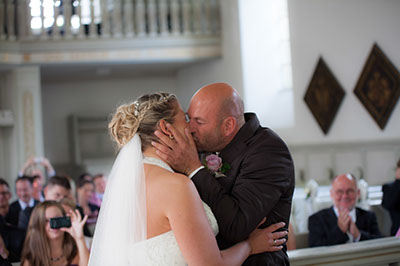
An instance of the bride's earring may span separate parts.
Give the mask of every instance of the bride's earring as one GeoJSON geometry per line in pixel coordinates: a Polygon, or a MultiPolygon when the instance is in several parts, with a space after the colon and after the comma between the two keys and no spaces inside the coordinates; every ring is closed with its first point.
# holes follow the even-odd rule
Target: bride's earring
{"type": "Polygon", "coordinates": [[[173,140],[175,139],[173,135],[171,134],[170,133],[169,137],[172,141],[173,140]]]}

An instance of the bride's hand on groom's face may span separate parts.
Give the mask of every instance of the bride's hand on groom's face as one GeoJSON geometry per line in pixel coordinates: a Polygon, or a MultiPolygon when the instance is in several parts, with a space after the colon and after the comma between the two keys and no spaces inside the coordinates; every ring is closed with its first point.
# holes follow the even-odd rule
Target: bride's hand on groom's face
{"type": "MultiPolygon", "coordinates": [[[[282,227],[286,224],[283,222],[279,222],[281,223],[276,223],[271,225],[266,228],[262,229],[255,229],[250,235],[248,240],[250,244],[251,248],[251,254],[256,254],[264,252],[272,252],[280,250],[284,247],[282,245],[287,241],[284,237],[289,233],[286,231],[282,231],[274,232],[282,227]]],[[[265,218],[264,218],[260,225],[265,222],[265,218]]]]}
{"type": "Polygon", "coordinates": [[[163,133],[159,130],[157,130],[153,133],[160,139],[160,142],[152,142],[152,144],[157,150],[157,155],[167,162],[176,171],[188,175],[201,166],[201,163],[199,159],[195,143],[191,134],[188,128],[185,128],[185,137],[177,131],[173,125],[167,123],[167,127],[170,131],[173,138],[171,138],[163,133]]]}

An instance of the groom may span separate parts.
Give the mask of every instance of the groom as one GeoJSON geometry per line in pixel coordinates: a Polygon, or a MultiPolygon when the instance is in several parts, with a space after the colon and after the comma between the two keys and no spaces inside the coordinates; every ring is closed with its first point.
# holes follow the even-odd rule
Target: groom
{"type": "MultiPolygon", "coordinates": [[[[210,206],[218,222],[219,232],[217,239],[220,249],[225,249],[247,238],[265,216],[267,222],[260,227],[264,228],[271,224],[283,221],[287,230],[291,208],[292,197],[294,189],[294,166],[289,150],[279,136],[269,129],[261,127],[257,116],[253,113],[244,113],[244,107],[243,102],[236,90],[226,83],[213,83],[202,88],[192,97],[187,114],[190,119],[189,126],[186,130],[186,137],[181,135],[169,124],[169,128],[174,137],[172,140],[157,130],[155,133],[166,146],[158,143],[152,144],[158,149],[157,154],[171,165],[175,170],[191,177],[203,201],[210,206]],[[198,152],[218,152],[224,166],[222,170],[217,171],[222,177],[216,178],[214,174],[203,166],[198,156],[198,152]]],[[[243,265],[289,265],[285,243],[282,250],[250,256],[243,265]]]]}

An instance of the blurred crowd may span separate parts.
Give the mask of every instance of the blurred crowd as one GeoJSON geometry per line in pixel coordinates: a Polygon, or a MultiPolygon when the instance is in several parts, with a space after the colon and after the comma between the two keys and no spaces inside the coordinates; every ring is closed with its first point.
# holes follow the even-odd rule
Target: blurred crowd
{"type": "MultiPolygon", "coordinates": [[[[0,176],[0,265],[10,265],[14,262],[21,262],[22,266],[31,265],[88,265],[91,242],[106,186],[107,180],[105,174],[96,174],[84,173],[74,178],[70,176],[57,174],[48,159],[40,157],[30,159],[24,164],[15,181],[15,200],[10,203],[13,195],[8,182],[0,176]]],[[[308,217],[308,242],[310,247],[333,245],[356,242],[381,237],[375,214],[369,210],[364,210],[356,205],[360,198],[360,186],[352,174],[340,174],[333,180],[331,190],[332,206],[314,213],[308,217]]],[[[383,185],[382,205],[390,214],[392,225],[390,234],[400,236],[400,159],[396,166],[394,181],[383,185]]],[[[288,250],[296,249],[295,235],[291,224],[289,224],[288,250]]]]}
{"type": "Polygon", "coordinates": [[[47,158],[39,157],[32,157],[24,164],[15,181],[15,201],[9,202],[13,197],[9,182],[0,177],[0,265],[10,265],[15,262],[21,262],[21,265],[87,265],[88,261],[91,242],[106,186],[107,179],[104,174],[91,175],[90,173],[83,173],[79,176],[74,178],[70,176],[57,174],[47,158]]]}

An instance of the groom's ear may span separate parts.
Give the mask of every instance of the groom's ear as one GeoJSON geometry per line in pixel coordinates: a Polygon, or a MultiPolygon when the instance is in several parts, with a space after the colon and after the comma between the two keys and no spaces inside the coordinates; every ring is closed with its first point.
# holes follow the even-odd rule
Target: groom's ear
{"type": "Polygon", "coordinates": [[[236,119],[233,117],[229,117],[225,119],[224,118],[223,125],[223,133],[225,136],[229,136],[230,135],[234,132],[236,125],[236,119]]]}
{"type": "Polygon", "coordinates": [[[171,135],[171,132],[167,129],[166,124],[167,126],[167,122],[164,120],[162,118],[159,122],[159,127],[162,132],[166,135],[171,135]]]}

